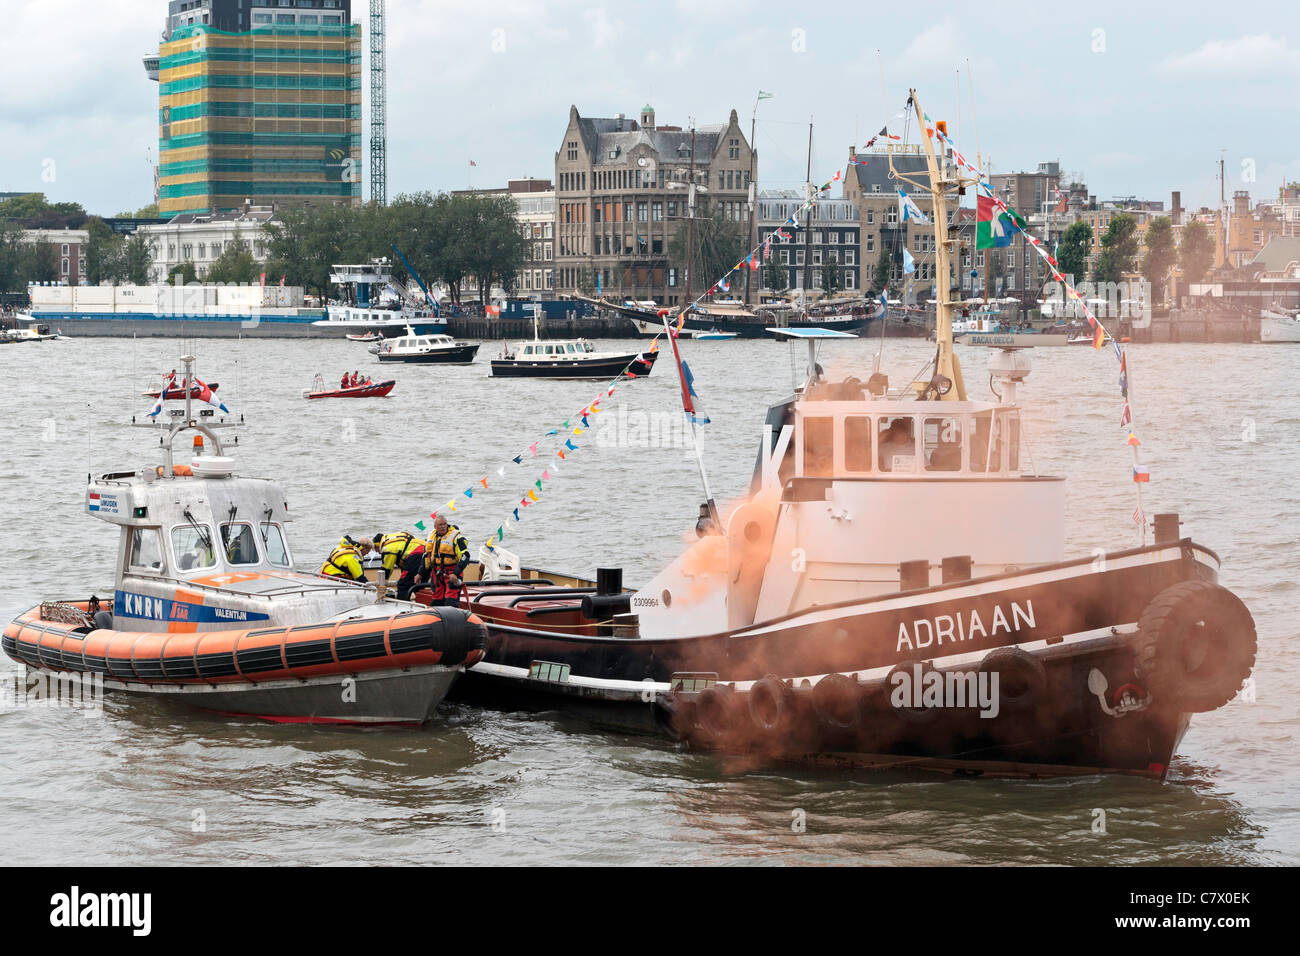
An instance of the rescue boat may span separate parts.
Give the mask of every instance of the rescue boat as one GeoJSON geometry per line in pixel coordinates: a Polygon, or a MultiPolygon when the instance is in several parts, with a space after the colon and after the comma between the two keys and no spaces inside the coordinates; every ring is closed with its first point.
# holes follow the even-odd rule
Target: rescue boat
{"type": "MultiPolygon", "coordinates": [[[[723,517],[709,501],[695,540],[678,558],[638,588],[624,588],[619,568],[599,570],[595,581],[520,568],[518,557],[497,546],[480,551],[477,576],[467,573],[467,603],[488,625],[488,652],[456,688],[457,697],[501,708],[572,712],[604,727],[662,733],[700,749],[826,767],[919,768],[968,775],[1044,776],[1107,773],[1164,778],[1193,716],[1231,703],[1252,673],[1258,643],[1253,618],[1241,599],[1218,583],[1219,556],[1181,533],[1177,514],[1156,515],[1153,539],[1101,552],[1067,551],[1065,478],[1038,472],[1024,432],[1019,392],[1032,370],[1028,349],[1008,347],[988,353],[990,400],[968,396],[953,342],[953,300],[939,305],[936,352],[928,370],[898,389],[877,369],[831,382],[816,363],[816,336],[799,329],[784,334],[807,339],[809,376],[793,396],[769,409],[749,497],[723,517]]],[[[945,223],[945,200],[962,184],[925,141],[935,224],[945,223]]],[[[947,275],[948,235],[936,225],[937,275],[947,275]]]]}
{"type": "MultiPolygon", "coordinates": [[[[88,479],[86,513],[120,528],[113,596],[103,604],[94,596],[45,601],[22,613],[3,629],[3,652],[47,678],[88,682],[96,688],[178,700],[205,710],[282,722],[365,724],[419,724],[429,719],[461,671],[482,659],[487,636],[480,618],[465,609],[428,607],[378,596],[377,588],[298,568],[285,530],[290,517],[285,491],[275,480],[238,476],[218,432],[237,423],[195,414],[189,393],[172,421],[144,426],[160,431],[163,465],[103,474],[88,479]],[[173,442],[193,432],[195,455],[189,464],[174,463],[173,442]]],[[[187,381],[194,360],[185,356],[187,381]]]]}
{"type": "Polygon", "coordinates": [[[379,382],[367,381],[356,386],[342,387],[327,387],[322,376],[318,374],[313,381],[311,388],[303,390],[302,397],[306,399],[387,397],[396,385],[395,380],[387,380],[379,382]]]}

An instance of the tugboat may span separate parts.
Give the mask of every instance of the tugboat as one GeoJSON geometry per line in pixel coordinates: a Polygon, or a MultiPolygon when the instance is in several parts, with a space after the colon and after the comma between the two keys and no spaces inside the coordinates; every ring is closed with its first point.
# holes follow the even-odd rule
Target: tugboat
{"type": "MultiPolygon", "coordinates": [[[[95,596],[43,602],[5,626],[2,643],[5,654],[48,679],[92,682],[96,687],[182,701],[204,710],[281,722],[364,724],[418,724],[428,720],[462,669],[482,659],[486,636],[482,622],[468,611],[377,599],[374,586],[296,569],[284,528],[290,518],[285,491],[273,480],[237,476],[218,431],[236,424],[194,412],[189,394],[182,409],[169,409],[171,420],[146,426],[160,431],[163,464],[92,477],[86,491],[86,513],[121,528],[113,597],[104,603],[95,596]],[[194,459],[188,464],[174,463],[173,443],[193,432],[194,459]]],[[[193,381],[193,357],[185,356],[185,382],[193,381]]]]}
{"type": "MultiPolygon", "coordinates": [[[[489,628],[488,652],[455,689],[465,699],[505,708],[571,711],[601,725],[667,734],[692,747],[783,762],[857,768],[921,768],[967,775],[1047,776],[1111,772],[1163,779],[1193,715],[1231,702],[1251,674],[1256,654],[1255,622],[1241,600],[1217,583],[1219,557],[1180,533],[1177,515],[1156,515],[1154,542],[1109,552],[1071,556],[1066,552],[1064,479],[1039,473],[1027,451],[1018,392],[1031,369],[1027,350],[1003,349],[989,353],[992,401],[968,398],[952,335],[953,302],[945,289],[937,310],[938,340],[931,368],[899,390],[881,373],[831,382],[821,374],[809,339],[809,379],[791,399],[770,409],[750,497],[721,519],[711,502],[703,507],[697,542],[642,587],[626,590],[616,567],[580,581],[520,567],[517,557],[494,547],[480,552],[481,580],[468,586],[467,603],[489,628]]],[[[945,201],[961,182],[926,139],[930,190],[938,223],[945,223],[945,201]]],[[[937,275],[948,275],[949,240],[936,235],[937,275]]]]}

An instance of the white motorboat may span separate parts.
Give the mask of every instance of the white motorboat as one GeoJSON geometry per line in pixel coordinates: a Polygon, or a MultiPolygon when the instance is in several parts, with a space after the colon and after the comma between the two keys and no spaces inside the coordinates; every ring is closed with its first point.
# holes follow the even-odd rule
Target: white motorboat
{"type": "Polygon", "coordinates": [[[1300,343],[1300,311],[1273,306],[1262,310],[1260,320],[1260,342],[1269,344],[1286,343],[1300,343]]]}

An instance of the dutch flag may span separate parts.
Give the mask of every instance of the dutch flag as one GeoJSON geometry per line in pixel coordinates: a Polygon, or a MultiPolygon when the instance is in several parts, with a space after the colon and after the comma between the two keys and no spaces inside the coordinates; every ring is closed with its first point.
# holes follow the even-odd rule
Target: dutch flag
{"type": "Polygon", "coordinates": [[[683,389],[683,407],[690,421],[695,424],[706,424],[711,421],[700,404],[698,395],[693,386],[694,379],[687,363],[683,359],[680,363],[681,378],[683,389]]]}

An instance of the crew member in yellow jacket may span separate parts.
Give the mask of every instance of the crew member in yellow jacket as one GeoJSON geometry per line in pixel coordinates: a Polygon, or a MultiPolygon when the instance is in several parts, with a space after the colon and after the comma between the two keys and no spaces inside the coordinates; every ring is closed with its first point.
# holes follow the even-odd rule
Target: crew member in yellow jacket
{"type": "Polygon", "coordinates": [[[425,541],[406,532],[393,532],[388,534],[380,533],[373,536],[373,547],[380,554],[382,566],[381,583],[386,585],[391,574],[395,571],[400,571],[400,577],[397,583],[397,600],[408,600],[410,592],[420,579],[424,565],[426,546],[425,541]]]}
{"type": "Polygon", "coordinates": [[[437,516],[434,525],[434,535],[426,542],[424,566],[426,578],[434,585],[432,605],[455,606],[459,604],[463,588],[463,573],[470,560],[468,544],[464,536],[455,526],[451,526],[443,516],[437,516]]]}
{"type": "Polygon", "coordinates": [[[344,536],[322,566],[319,573],[331,576],[338,576],[360,582],[366,580],[362,560],[371,551],[371,543],[366,541],[358,542],[348,536],[344,536]]]}

